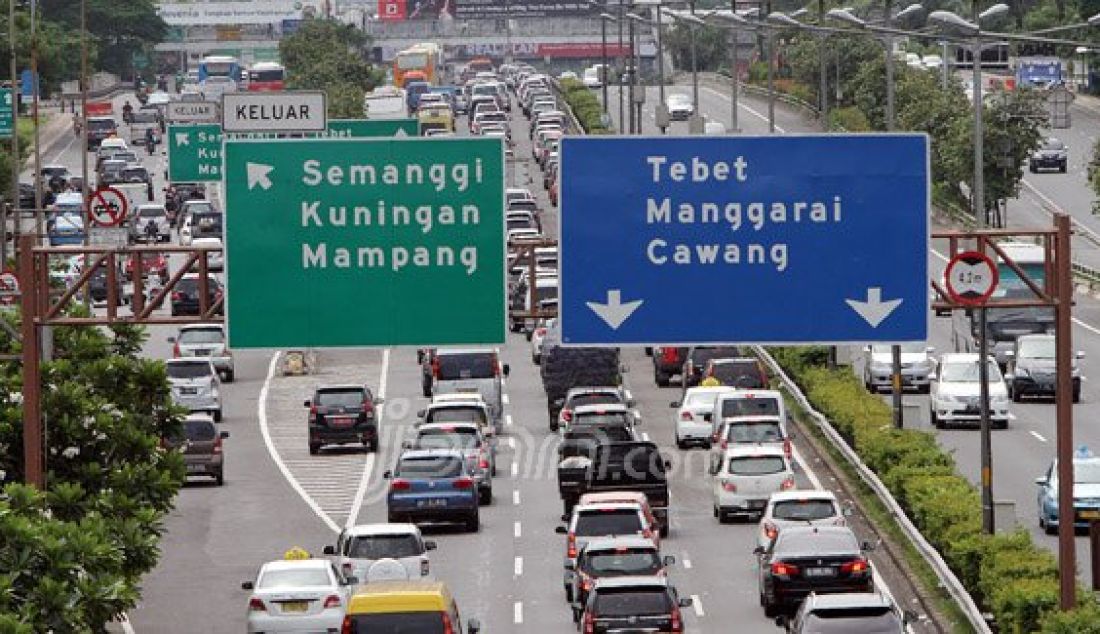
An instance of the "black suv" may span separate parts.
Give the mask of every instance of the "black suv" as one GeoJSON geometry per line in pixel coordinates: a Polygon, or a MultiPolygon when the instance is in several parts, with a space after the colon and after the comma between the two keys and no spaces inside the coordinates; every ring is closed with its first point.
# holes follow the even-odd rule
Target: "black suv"
{"type": "MultiPolygon", "coordinates": [[[[171,295],[171,316],[188,315],[201,315],[199,280],[199,274],[186,274],[175,286],[171,295]]],[[[207,307],[212,306],[222,295],[224,291],[221,285],[214,276],[208,274],[207,281],[207,307]]],[[[224,314],[224,302],[215,313],[219,315],[224,314]]]]}
{"type": "Polygon", "coordinates": [[[689,348],[683,361],[683,367],[681,371],[682,385],[685,388],[698,386],[701,381],[704,368],[709,360],[716,358],[742,357],[740,349],[736,347],[716,347],[702,346],[689,348]]]}
{"type": "Polygon", "coordinates": [[[652,352],[652,356],[654,368],[654,380],[659,387],[667,387],[673,375],[681,374],[688,349],[687,347],[664,346],[666,347],[655,347],[652,352]]]}
{"type": "Polygon", "coordinates": [[[304,402],[304,406],[309,408],[308,421],[309,451],[311,455],[317,455],[325,444],[344,444],[361,442],[369,451],[377,451],[379,443],[376,406],[382,404],[382,399],[375,399],[369,387],[357,385],[321,386],[314,393],[313,398],[304,402]]]}
{"type": "Polygon", "coordinates": [[[214,478],[218,486],[224,485],[224,463],[223,440],[229,437],[229,431],[218,431],[214,422],[208,415],[191,415],[183,420],[183,436],[179,438],[170,438],[165,441],[166,447],[180,450],[183,455],[187,476],[208,476],[214,478]]]}
{"type": "Polygon", "coordinates": [[[680,608],[691,606],[692,601],[690,597],[680,598],[666,577],[644,576],[622,576],[595,580],[594,587],[590,590],[583,611],[580,624],[582,632],[597,634],[609,632],[681,632],[685,629],[680,608]]]}
{"type": "Polygon", "coordinates": [[[809,593],[873,592],[871,563],[865,556],[865,551],[871,550],[871,544],[860,544],[851,529],[845,526],[793,526],[784,528],[767,548],[759,546],[753,551],[759,556],[759,583],[760,601],[767,617],[775,617],[782,611],[793,610],[809,593]]]}

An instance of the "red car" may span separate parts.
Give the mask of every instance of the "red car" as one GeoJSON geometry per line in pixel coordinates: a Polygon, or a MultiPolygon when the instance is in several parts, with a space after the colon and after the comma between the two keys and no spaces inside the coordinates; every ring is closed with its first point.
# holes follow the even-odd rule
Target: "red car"
{"type": "MultiPolygon", "coordinates": [[[[167,259],[163,253],[142,253],[142,267],[143,277],[147,279],[156,276],[162,284],[166,283],[169,277],[168,263],[167,259]]],[[[125,263],[124,273],[127,280],[132,280],[135,263],[138,254],[133,254],[125,263]]]]}

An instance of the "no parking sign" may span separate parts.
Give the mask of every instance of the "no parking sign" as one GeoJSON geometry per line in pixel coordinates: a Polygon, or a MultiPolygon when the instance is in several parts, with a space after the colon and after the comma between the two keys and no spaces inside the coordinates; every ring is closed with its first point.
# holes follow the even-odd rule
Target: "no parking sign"
{"type": "Polygon", "coordinates": [[[88,205],[88,215],[91,222],[99,226],[108,227],[119,226],[128,213],[128,201],[126,197],[120,190],[110,187],[106,187],[96,191],[91,198],[88,205]]]}

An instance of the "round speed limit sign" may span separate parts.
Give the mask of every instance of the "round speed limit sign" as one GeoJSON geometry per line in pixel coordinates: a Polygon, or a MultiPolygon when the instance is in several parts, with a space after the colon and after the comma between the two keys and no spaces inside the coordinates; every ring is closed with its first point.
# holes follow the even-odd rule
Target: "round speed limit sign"
{"type": "Polygon", "coordinates": [[[19,281],[14,271],[8,270],[0,272],[0,305],[13,305],[18,301],[20,294],[20,288],[19,281]]]}
{"type": "Polygon", "coordinates": [[[945,273],[946,291],[950,298],[957,303],[972,306],[981,306],[992,296],[999,282],[999,274],[995,263],[988,255],[974,250],[956,254],[948,263],[945,273]]]}

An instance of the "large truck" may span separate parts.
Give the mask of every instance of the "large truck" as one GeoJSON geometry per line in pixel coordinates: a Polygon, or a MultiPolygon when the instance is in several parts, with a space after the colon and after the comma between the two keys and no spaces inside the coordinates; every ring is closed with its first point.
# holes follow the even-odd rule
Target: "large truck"
{"type": "Polygon", "coordinates": [[[622,369],[618,348],[582,347],[563,347],[561,343],[559,325],[548,329],[544,339],[540,367],[540,371],[547,400],[548,414],[551,424],[555,424],[567,393],[571,388],[587,386],[603,386],[620,385],[622,381],[622,369]]]}
{"type": "Polygon", "coordinates": [[[407,117],[407,111],[405,91],[392,86],[378,87],[364,96],[364,108],[367,120],[382,120],[403,119],[407,117]]]}
{"type": "Polygon", "coordinates": [[[1059,84],[1063,81],[1062,61],[1057,58],[1035,57],[1022,57],[1017,60],[1016,73],[1017,86],[1023,86],[1041,88],[1049,88],[1059,84]]]}
{"type": "Polygon", "coordinates": [[[660,452],[656,444],[648,441],[628,441],[624,442],[598,442],[577,445],[579,450],[559,463],[559,490],[565,513],[569,514],[582,495],[590,493],[635,492],[644,494],[658,523],[661,536],[666,537],[669,532],[669,496],[666,471],[669,464],[660,452]]]}

